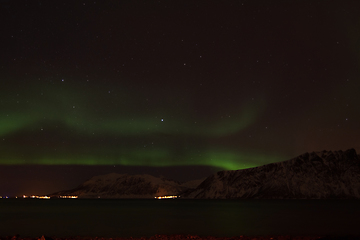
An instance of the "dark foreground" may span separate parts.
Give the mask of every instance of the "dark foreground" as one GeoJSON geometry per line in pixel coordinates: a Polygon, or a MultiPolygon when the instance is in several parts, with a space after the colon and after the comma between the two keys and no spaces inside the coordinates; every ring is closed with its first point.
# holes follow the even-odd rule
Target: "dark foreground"
{"type": "Polygon", "coordinates": [[[208,236],[204,237],[195,235],[156,235],[151,237],[131,238],[133,237],[127,238],[117,238],[89,237],[71,237],[63,238],[49,237],[29,238],[25,237],[23,238],[19,236],[14,236],[0,237],[0,240],[360,240],[360,236],[247,236],[225,237],[216,237],[208,236]]]}

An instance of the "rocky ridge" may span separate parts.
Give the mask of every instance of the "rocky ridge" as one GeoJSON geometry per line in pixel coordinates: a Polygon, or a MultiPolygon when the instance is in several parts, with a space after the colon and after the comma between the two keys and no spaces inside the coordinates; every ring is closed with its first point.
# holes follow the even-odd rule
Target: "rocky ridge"
{"type": "Polygon", "coordinates": [[[327,151],[307,153],[286,161],[268,164],[263,166],[248,169],[229,171],[220,171],[210,176],[194,190],[190,191],[185,196],[189,198],[222,199],[245,199],[249,198],[262,199],[314,199],[337,198],[360,198],[360,165],[359,158],[354,149],[350,149],[346,151],[327,151]]]}

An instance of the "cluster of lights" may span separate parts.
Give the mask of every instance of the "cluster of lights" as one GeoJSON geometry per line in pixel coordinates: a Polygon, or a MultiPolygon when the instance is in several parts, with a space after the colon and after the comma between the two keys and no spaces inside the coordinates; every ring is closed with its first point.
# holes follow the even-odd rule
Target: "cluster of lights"
{"type": "MultiPolygon", "coordinates": [[[[24,198],[40,199],[50,199],[50,197],[49,196],[45,196],[31,195],[28,196],[26,195],[21,196],[24,198]]],[[[78,198],[78,196],[69,196],[63,195],[65,196],[57,196],[60,198],[72,198],[70,199],[78,198]]],[[[0,198],[2,198],[1,195],[0,198]]]]}
{"type": "Polygon", "coordinates": [[[71,199],[75,198],[78,198],[78,196],[59,196],[59,198],[73,198],[71,199]]]}
{"type": "Polygon", "coordinates": [[[23,195],[23,198],[27,198],[40,199],[50,199],[50,197],[46,196],[31,195],[29,196],[23,195]]]}
{"type": "Polygon", "coordinates": [[[0,198],[8,198],[8,196],[2,197],[1,195],[0,198]]]}
{"type": "Polygon", "coordinates": [[[172,195],[170,196],[158,196],[154,198],[156,199],[173,199],[178,198],[178,196],[172,195]]]}

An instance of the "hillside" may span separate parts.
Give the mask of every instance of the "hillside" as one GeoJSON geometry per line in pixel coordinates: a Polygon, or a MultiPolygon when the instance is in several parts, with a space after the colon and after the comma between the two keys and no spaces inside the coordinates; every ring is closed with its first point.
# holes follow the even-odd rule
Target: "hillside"
{"type": "Polygon", "coordinates": [[[186,197],[190,198],[221,199],[245,199],[249,198],[262,199],[315,199],[338,198],[360,198],[360,165],[359,158],[354,149],[344,151],[327,151],[306,153],[290,160],[266,165],[254,168],[231,171],[221,171],[210,176],[194,190],[187,192],[186,197]]]}
{"type": "Polygon", "coordinates": [[[193,183],[195,182],[181,184],[181,183],[175,181],[162,178],[158,178],[150,175],[135,175],[111,173],[110,174],[102,175],[93,177],[76,188],[75,189],[62,191],[55,193],[49,195],[53,197],[67,195],[65,196],[75,195],[81,198],[153,198],[157,196],[172,195],[178,195],[183,192],[192,188],[194,188],[201,182],[193,183]]]}

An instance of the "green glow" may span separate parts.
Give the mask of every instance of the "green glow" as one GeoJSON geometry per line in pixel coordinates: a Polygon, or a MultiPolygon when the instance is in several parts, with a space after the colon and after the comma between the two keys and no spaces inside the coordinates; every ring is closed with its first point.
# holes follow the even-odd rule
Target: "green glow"
{"type": "Polygon", "coordinates": [[[14,155],[10,158],[3,157],[2,164],[7,165],[30,164],[53,165],[114,165],[137,166],[150,166],[155,167],[174,166],[197,165],[203,165],[217,167],[227,170],[233,170],[249,168],[266,164],[264,163],[276,162],[286,160],[285,157],[246,152],[238,152],[224,149],[222,150],[204,150],[201,154],[193,152],[191,153],[186,152],[183,156],[179,156],[164,148],[156,148],[154,149],[120,149],[118,153],[114,151],[107,154],[97,154],[93,152],[88,154],[74,153],[70,156],[64,153],[51,156],[52,154],[47,153],[48,156],[43,156],[23,157],[19,154],[14,155]]]}
{"type": "Polygon", "coordinates": [[[235,134],[245,129],[255,122],[259,116],[263,107],[258,104],[249,104],[240,108],[235,114],[222,116],[217,121],[213,120],[208,120],[205,124],[201,122],[198,123],[189,119],[180,117],[169,118],[165,118],[149,116],[139,116],[131,118],[121,117],[109,119],[101,119],[94,121],[90,121],[86,118],[77,118],[69,117],[64,119],[67,125],[83,132],[87,132],[89,134],[95,133],[99,134],[103,133],[114,134],[119,134],[123,136],[140,136],[158,133],[179,135],[210,136],[221,136],[235,134]]]}
{"type": "Polygon", "coordinates": [[[10,133],[18,130],[30,124],[36,122],[34,121],[36,120],[31,117],[25,117],[22,115],[9,114],[11,115],[0,118],[0,136],[3,136],[10,133]]]}
{"type": "MultiPolygon", "coordinates": [[[[71,84],[71,88],[65,84],[56,86],[48,86],[42,90],[36,85],[26,87],[24,91],[19,93],[17,107],[22,111],[13,111],[11,107],[1,109],[6,112],[0,119],[0,135],[4,138],[0,145],[0,163],[6,165],[30,164],[53,165],[117,165],[162,167],[167,166],[202,165],[218,167],[231,170],[253,167],[262,163],[279,161],[284,159],[277,157],[245,152],[227,146],[219,140],[241,133],[257,122],[263,112],[266,103],[257,101],[242,102],[237,106],[233,106],[229,109],[224,108],[216,112],[209,112],[207,117],[193,111],[191,97],[183,101],[178,108],[171,107],[177,104],[177,99],[167,96],[169,104],[152,105],[129,93],[126,89],[117,89],[116,95],[109,94],[109,89],[105,86],[98,86],[86,90],[80,85],[71,84]]],[[[160,96],[152,101],[156,103],[164,100],[160,96]]]]}
{"type": "Polygon", "coordinates": [[[186,101],[180,109],[171,107],[161,108],[154,106],[149,109],[147,104],[139,101],[137,97],[130,94],[124,89],[117,89],[116,94],[108,94],[108,88],[98,85],[85,91],[82,85],[71,84],[71,88],[65,84],[50,85],[43,89],[39,89],[38,85],[31,85],[24,87],[24,92],[20,92],[16,107],[21,113],[10,108],[5,109],[6,115],[0,118],[0,135],[2,136],[18,130],[36,122],[53,121],[62,122],[75,131],[90,134],[109,134],[125,136],[142,136],[156,133],[182,135],[205,136],[221,136],[235,134],[247,128],[257,121],[264,108],[264,103],[254,101],[240,104],[232,109],[223,109],[223,115],[203,116],[194,115],[190,101],[186,101]],[[103,92],[100,96],[98,92],[103,92]]]}
{"type": "Polygon", "coordinates": [[[276,156],[265,154],[252,153],[248,152],[233,152],[224,150],[220,151],[219,150],[215,151],[212,150],[205,153],[205,161],[209,165],[223,168],[227,170],[233,170],[249,168],[263,165],[266,163],[277,162],[287,160],[285,156],[276,156]]]}

